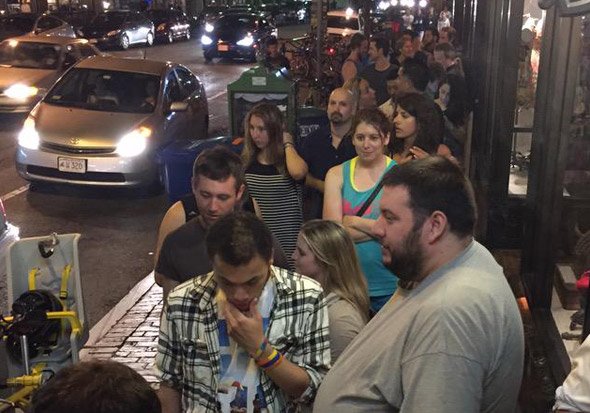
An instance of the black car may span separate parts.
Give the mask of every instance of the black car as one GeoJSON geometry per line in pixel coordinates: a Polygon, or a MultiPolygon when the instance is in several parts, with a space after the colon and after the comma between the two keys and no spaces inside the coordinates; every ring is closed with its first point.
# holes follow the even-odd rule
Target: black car
{"type": "Polygon", "coordinates": [[[265,18],[253,13],[232,13],[220,17],[201,37],[201,44],[203,48],[205,60],[210,61],[214,58],[218,57],[239,58],[247,59],[251,61],[256,61],[256,52],[259,46],[265,42],[269,36],[276,36],[276,28],[265,18]]]}
{"type": "Polygon", "coordinates": [[[48,35],[54,35],[70,37],[75,37],[74,29],[70,25],[58,17],[47,15],[39,15],[32,13],[17,13],[0,17],[0,41],[9,38],[24,35],[30,33],[48,35]]]}
{"type": "Polygon", "coordinates": [[[125,50],[131,45],[136,44],[144,44],[148,46],[153,45],[155,32],[153,23],[143,13],[127,11],[108,11],[97,15],[92,20],[89,25],[83,27],[78,33],[79,36],[86,38],[92,43],[108,47],[119,47],[125,50]]]}
{"type": "Polygon", "coordinates": [[[190,39],[191,35],[190,23],[186,15],[181,11],[170,9],[153,9],[148,11],[147,12],[147,17],[154,23],[156,40],[171,43],[176,39],[190,39]]]}
{"type": "Polygon", "coordinates": [[[209,5],[204,8],[199,14],[196,20],[196,29],[198,34],[203,34],[204,30],[207,25],[211,25],[222,15],[228,10],[228,5],[209,5]]]}

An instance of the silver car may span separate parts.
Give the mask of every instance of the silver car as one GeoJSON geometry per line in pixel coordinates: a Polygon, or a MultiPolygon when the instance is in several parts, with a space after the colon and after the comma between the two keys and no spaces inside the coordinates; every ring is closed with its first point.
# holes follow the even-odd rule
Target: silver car
{"type": "Polygon", "coordinates": [[[184,66],[167,62],[101,56],[82,60],[65,74],[30,113],[19,135],[16,158],[17,170],[22,177],[30,181],[45,181],[100,186],[133,186],[148,185],[160,179],[159,168],[156,160],[158,151],[173,140],[207,138],[208,124],[208,106],[204,87],[198,78],[184,66]]]}
{"type": "Polygon", "coordinates": [[[66,70],[78,61],[84,58],[102,54],[97,48],[89,44],[88,40],[56,36],[45,36],[27,35],[6,40],[0,43],[0,113],[19,112],[28,112],[44,95],[47,91],[66,70]]]}

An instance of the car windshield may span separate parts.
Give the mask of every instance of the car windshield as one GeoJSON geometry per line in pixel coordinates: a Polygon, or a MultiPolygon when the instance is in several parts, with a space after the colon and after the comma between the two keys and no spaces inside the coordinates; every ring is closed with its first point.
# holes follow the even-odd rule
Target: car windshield
{"type": "Polygon", "coordinates": [[[152,113],[156,107],[160,85],[160,76],[139,73],[94,69],[87,69],[76,68],[66,73],[45,97],[44,102],[48,104],[80,108],[98,111],[134,113],[152,113]]]}
{"type": "Polygon", "coordinates": [[[146,13],[150,19],[163,19],[171,17],[171,14],[166,10],[150,10],[146,13]]]}
{"type": "Polygon", "coordinates": [[[53,44],[29,42],[21,42],[14,40],[8,40],[0,43],[0,66],[22,68],[37,69],[54,70],[58,67],[60,52],[59,46],[53,44]]]}
{"type": "Polygon", "coordinates": [[[102,13],[104,14],[99,14],[92,19],[91,25],[99,26],[110,25],[119,25],[123,23],[126,19],[127,13],[102,13]]]}
{"type": "Polygon", "coordinates": [[[234,28],[238,29],[245,28],[255,28],[255,17],[251,16],[228,15],[224,16],[218,20],[218,24],[220,28],[234,28]]]}
{"type": "Polygon", "coordinates": [[[34,17],[28,17],[30,18],[11,16],[7,16],[0,19],[0,30],[6,31],[28,32],[33,30],[34,23],[35,21],[34,17]]]}
{"type": "Polygon", "coordinates": [[[349,29],[358,30],[359,28],[358,23],[358,19],[354,17],[348,18],[341,16],[327,16],[327,27],[330,28],[345,29],[349,29]]]}

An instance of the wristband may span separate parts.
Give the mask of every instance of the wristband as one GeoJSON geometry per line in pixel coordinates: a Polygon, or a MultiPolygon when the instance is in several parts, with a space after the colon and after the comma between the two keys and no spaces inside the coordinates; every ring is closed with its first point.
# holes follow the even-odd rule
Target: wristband
{"type": "Polygon", "coordinates": [[[268,371],[275,368],[279,366],[284,359],[285,357],[280,353],[277,361],[273,362],[274,363],[267,367],[262,368],[266,371],[268,371]]]}
{"type": "Polygon", "coordinates": [[[286,142],[285,144],[284,142],[284,148],[286,149],[288,146],[292,146],[294,149],[294,143],[290,142],[286,142]]]}
{"type": "Polygon", "coordinates": [[[268,358],[268,359],[258,362],[257,361],[258,366],[266,370],[267,369],[271,367],[276,363],[277,363],[280,358],[282,355],[277,350],[273,348],[273,352],[271,354],[268,358]]]}
{"type": "Polygon", "coordinates": [[[266,348],[269,343],[268,339],[265,337],[264,339],[253,355],[251,355],[254,360],[258,360],[262,355],[266,349],[266,348]]]}

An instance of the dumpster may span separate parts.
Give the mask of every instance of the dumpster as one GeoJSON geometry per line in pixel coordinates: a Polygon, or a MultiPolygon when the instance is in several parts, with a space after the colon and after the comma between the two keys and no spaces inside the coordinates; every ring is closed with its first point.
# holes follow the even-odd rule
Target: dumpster
{"type": "Polygon", "coordinates": [[[201,140],[181,140],[175,141],[165,147],[158,155],[159,161],[162,166],[163,179],[165,190],[171,203],[176,202],[191,191],[191,181],[193,164],[198,155],[204,150],[219,145],[228,145],[237,153],[241,153],[241,140],[223,136],[201,140]]]}
{"type": "Polygon", "coordinates": [[[276,104],[285,116],[287,130],[296,136],[295,120],[297,115],[297,90],[295,82],[287,79],[278,71],[270,71],[264,67],[259,66],[248,70],[237,80],[227,86],[230,124],[232,136],[244,136],[244,118],[251,108],[261,102],[276,104]]]}

